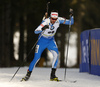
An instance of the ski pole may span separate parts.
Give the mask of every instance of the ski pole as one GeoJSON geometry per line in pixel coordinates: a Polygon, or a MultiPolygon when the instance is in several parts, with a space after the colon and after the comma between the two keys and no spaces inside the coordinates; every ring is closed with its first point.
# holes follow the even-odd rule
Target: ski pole
{"type": "Polygon", "coordinates": [[[65,63],[66,63],[65,67],[64,80],[66,80],[66,73],[67,65],[68,55],[69,43],[70,34],[71,26],[71,14],[70,16],[70,20],[69,27],[68,36],[68,40],[67,51],[65,63]]]}
{"type": "MultiPolygon", "coordinates": [[[[26,58],[25,57],[25,61],[27,59],[34,48],[41,37],[44,32],[45,31],[43,31],[40,36],[31,49],[28,54],[26,58]]],[[[9,82],[12,81],[12,80],[15,76],[21,67],[24,63],[24,61],[18,68],[12,77],[9,82]]]]}

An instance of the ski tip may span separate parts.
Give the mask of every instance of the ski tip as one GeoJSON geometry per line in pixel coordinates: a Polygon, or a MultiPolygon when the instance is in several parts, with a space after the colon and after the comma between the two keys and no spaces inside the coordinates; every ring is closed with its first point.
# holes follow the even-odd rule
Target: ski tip
{"type": "Polygon", "coordinates": [[[20,80],[21,83],[23,80],[20,80]]]}
{"type": "Polygon", "coordinates": [[[21,82],[26,81],[23,79],[21,80],[19,81],[21,82]]]}
{"type": "Polygon", "coordinates": [[[64,82],[76,83],[77,81],[78,80],[70,81],[69,80],[64,82]]]}

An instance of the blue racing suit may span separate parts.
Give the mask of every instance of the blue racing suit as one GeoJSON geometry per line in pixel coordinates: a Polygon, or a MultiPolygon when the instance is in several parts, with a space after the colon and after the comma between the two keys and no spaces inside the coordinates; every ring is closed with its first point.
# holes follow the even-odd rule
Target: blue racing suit
{"type": "Polygon", "coordinates": [[[36,33],[34,34],[39,34],[40,33],[38,42],[37,43],[35,50],[35,53],[34,58],[29,67],[29,71],[32,71],[36,64],[40,58],[42,53],[44,50],[45,49],[47,48],[53,55],[52,69],[53,68],[57,68],[59,53],[58,52],[58,48],[55,41],[54,36],[60,24],[64,24],[69,25],[71,22],[71,26],[74,22],[73,15],[70,20],[66,19],[65,21],[65,18],[59,17],[58,18],[54,24],[51,24],[50,22],[50,18],[45,19],[36,29],[34,32],[36,33]],[[46,25],[47,25],[50,27],[44,30],[41,29],[46,25]]]}

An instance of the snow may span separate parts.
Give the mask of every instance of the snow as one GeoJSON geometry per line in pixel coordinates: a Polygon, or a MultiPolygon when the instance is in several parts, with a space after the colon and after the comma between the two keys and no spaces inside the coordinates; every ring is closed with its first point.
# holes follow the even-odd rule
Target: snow
{"type": "MultiPolygon", "coordinates": [[[[28,80],[30,81],[24,82],[20,82],[21,78],[24,77],[28,68],[29,67],[21,67],[20,69],[14,78],[11,82],[9,82],[11,78],[15,72],[18,68],[19,67],[14,67],[10,68],[0,68],[0,87],[100,87],[100,78],[99,76],[91,75],[87,73],[80,73],[78,67],[77,69],[75,68],[69,68],[67,69],[66,80],[69,82],[62,81],[62,82],[49,81],[50,76],[51,68],[42,68],[36,67],[33,71],[30,79],[28,80]],[[72,83],[68,81],[73,81],[76,80],[78,81],[76,83],[72,83]]],[[[64,80],[62,79],[64,79],[64,73],[65,69],[63,68],[58,68],[56,74],[59,78],[60,79],[64,80]]]]}

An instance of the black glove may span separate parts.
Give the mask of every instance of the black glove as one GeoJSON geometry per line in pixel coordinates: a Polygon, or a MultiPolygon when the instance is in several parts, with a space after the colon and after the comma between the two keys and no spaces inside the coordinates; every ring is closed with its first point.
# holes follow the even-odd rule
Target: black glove
{"type": "Polygon", "coordinates": [[[44,30],[46,29],[49,28],[49,25],[46,25],[41,29],[44,30]]]}
{"type": "Polygon", "coordinates": [[[73,9],[70,8],[69,13],[70,11],[70,16],[73,16],[73,9]]]}

